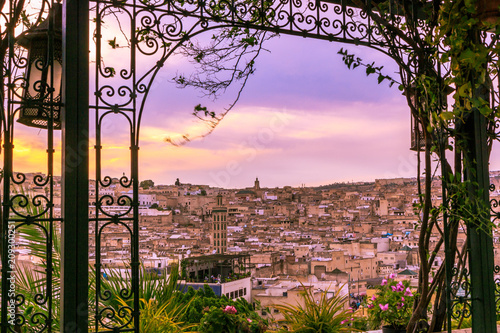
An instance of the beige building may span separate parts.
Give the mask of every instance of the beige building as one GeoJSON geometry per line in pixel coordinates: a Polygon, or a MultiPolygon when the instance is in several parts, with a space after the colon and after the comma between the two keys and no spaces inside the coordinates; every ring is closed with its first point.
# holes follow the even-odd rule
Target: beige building
{"type": "Polygon", "coordinates": [[[216,206],[212,210],[211,235],[211,240],[210,238],[212,253],[223,254],[227,251],[227,218],[228,212],[227,207],[223,207],[222,199],[223,199],[222,195],[218,194],[217,197],[217,202],[216,206]]]}

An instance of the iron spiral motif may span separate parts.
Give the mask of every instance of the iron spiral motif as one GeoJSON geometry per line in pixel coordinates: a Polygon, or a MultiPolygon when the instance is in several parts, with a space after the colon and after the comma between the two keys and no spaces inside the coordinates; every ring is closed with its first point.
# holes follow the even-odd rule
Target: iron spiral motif
{"type": "MultiPolygon", "coordinates": [[[[451,313],[451,317],[455,320],[459,320],[471,317],[472,306],[471,305],[471,292],[470,275],[467,269],[460,269],[453,267],[451,274],[451,283],[450,287],[451,293],[451,305],[450,309],[451,313]]],[[[498,195],[495,184],[490,184],[489,188],[490,194],[490,210],[491,220],[496,226],[500,218],[500,212],[498,195]]],[[[495,265],[494,269],[495,295],[497,314],[500,314],[500,265],[495,265]]]]}
{"type": "Polygon", "coordinates": [[[450,287],[450,291],[451,305],[450,309],[451,313],[451,317],[456,320],[460,320],[471,316],[471,294],[470,275],[467,269],[458,269],[457,267],[453,267],[451,274],[452,280],[450,287]]]}
{"type": "MultiPolygon", "coordinates": [[[[490,208],[491,220],[495,226],[500,222],[500,204],[499,200],[500,194],[497,190],[495,184],[490,184],[490,208]]],[[[498,316],[500,313],[500,266],[495,264],[494,271],[495,292],[496,312],[498,316]]]]}

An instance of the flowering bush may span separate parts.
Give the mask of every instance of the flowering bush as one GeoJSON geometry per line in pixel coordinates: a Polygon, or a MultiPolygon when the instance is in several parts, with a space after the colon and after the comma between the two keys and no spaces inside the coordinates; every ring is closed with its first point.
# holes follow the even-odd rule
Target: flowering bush
{"type": "Polygon", "coordinates": [[[204,314],[201,320],[198,331],[205,333],[218,333],[222,332],[229,333],[262,333],[266,331],[267,327],[267,323],[263,320],[254,312],[249,316],[248,314],[238,313],[236,306],[228,305],[222,308],[212,307],[204,309],[204,314]]]}
{"type": "Polygon", "coordinates": [[[224,312],[228,314],[236,314],[237,312],[236,308],[233,306],[227,305],[223,311],[224,312]]]}
{"type": "Polygon", "coordinates": [[[368,309],[369,320],[377,327],[384,325],[399,329],[405,329],[411,317],[414,298],[415,297],[409,286],[409,281],[399,282],[393,279],[395,275],[391,274],[388,279],[383,279],[380,287],[379,285],[377,292],[368,300],[366,305],[368,309]]]}

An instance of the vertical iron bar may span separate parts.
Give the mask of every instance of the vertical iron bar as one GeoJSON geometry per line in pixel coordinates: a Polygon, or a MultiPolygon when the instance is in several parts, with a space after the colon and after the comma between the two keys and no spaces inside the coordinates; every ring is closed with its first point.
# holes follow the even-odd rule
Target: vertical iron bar
{"type": "MultiPolygon", "coordinates": [[[[99,198],[100,188],[100,181],[102,180],[101,167],[101,152],[102,148],[101,143],[101,131],[99,117],[100,117],[99,108],[99,97],[94,92],[94,100],[95,110],[94,114],[95,118],[95,158],[95,214],[94,231],[95,271],[95,280],[94,321],[94,332],[98,332],[101,318],[99,307],[99,303],[101,299],[101,281],[102,277],[101,250],[101,241],[99,235],[99,221],[100,203],[99,198]]],[[[95,34],[96,54],[95,59],[101,59],[101,27],[102,23],[100,13],[100,1],[96,1],[94,5],[95,7],[95,34]]],[[[101,64],[96,61],[94,74],[95,78],[95,91],[97,91],[99,86],[99,72],[101,64]]]]}
{"type": "Polygon", "coordinates": [[[62,112],[62,157],[63,161],[62,210],[63,219],[62,228],[61,291],[61,332],[67,333],[74,332],[88,332],[88,187],[89,179],[88,170],[89,116],[89,2],[85,0],[65,0],[63,6],[63,94],[64,112],[62,112]]]}
{"type": "MultiPolygon", "coordinates": [[[[15,299],[11,297],[7,297],[9,288],[9,279],[12,275],[7,264],[8,260],[8,225],[11,203],[10,187],[11,183],[13,166],[13,133],[12,119],[11,115],[13,106],[10,102],[12,93],[10,88],[6,91],[8,102],[2,105],[3,119],[4,123],[2,129],[4,132],[3,155],[4,153],[3,177],[2,220],[2,274],[1,287],[2,291],[1,304],[1,333],[8,333],[10,325],[8,322],[8,305],[15,299]],[[6,110],[3,109],[6,106],[6,110]]],[[[9,1],[9,23],[7,28],[8,50],[9,57],[7,66],[9,73],[12,73],[14,45],[15,41],[14,34],[14,26],[11,22],[13,21],[13,1],[9,1]]],[[[9,87],[12,82],[12,74],[7,77],[9,87]]]]}
{"type": "MultiPolygon", "coordinates": [[[[136,53],[137,41],[135,37],[132,39],[131,56],[131,63],[133,71],[133,113],[133,126],[131,136],[131,177],[133,193],[132,203],[133,207],[133,234],[131,238],[132,243],[131,248],[132,291],[134,296],[133,314],[134,322],[134,332],[140,333],[140,315],[139,304],[140,298],[139,291],[140,281],[139,268],[140,264],[139,251],[139,136],[140,112],[137,111],[137,82],[136,59],[136,53]]],[[[133,14],[131,24],[131,36],[134,36],[136,30],[137,4],[134,0],[133,14]]]]}
{"type": "MultiPolygon", "coordinates": [[[[12,165],[13,147],[10,136],[10,131],[5,131],[4,136],[3,155],[4,153],[4,166],[3,193],[2,238],[2,291],[1,306],[2,310],[1,317],[1,332],[6,333],[9,331],[8,312],[9,305],[15,299],[11,297],[7,297],[9,288],[9,278],[11,278],[12,273],[9,269],[9,265],[7,265],[8,259],[8,223],[11,204],[10,192],[10,188],[12,172],[12,165]]],[[[6,128],[11,129],[10,124],[6,124],[6,128]]],[[[8,117],[6,122],[10,122],[10,117],[8,117]]]]}
{"type": "MultiPolygon", "coordinates": [[[[49,333],[53,332],[52,324],[54,320],[53,315],[53,308],[52,304],[53,298],[53,277],[53,237],[54,227],[53,204],[53,183],[54,149],[54,92],[53,89],[50,93],[50,111],[47,126],[47,147],[48,173],[47,177],[49,177],[49,203],[48,201],[49,208],[48,212],[49,216],[46,245],[46,286],[46,292],[48,313],[47,324],[49,333]]],[[[50,70],[50,79],[49,86],[53,88],[55,87],[54,76],[55,47],[54,40],[54,21],[56,18],[54,4],[54,0],[51,3],[51,14],[48,16],[52,18],[49,22],[48,39],[48,63],[50,70]]]]}
{"type": "Polygon", "coordinates": [[[133,310],[134,324],[134,332],[139,333],[140,326],[139,319],[140,312],[139,311],[139,284],[140,280],[139,271],[139,219],[138,221],[139,213],[138,192],[139,188],[138,167],[138,151],[137,140],[134,134],[134,146],[131,147],[131,166],[132,164],[131,173],[133,192],[133,234],[131,238],[132,243],[131,246],[131,255],[132,263],[131,261],[132,279],[132,290],[134,297],[134,306],[133,310]]]}

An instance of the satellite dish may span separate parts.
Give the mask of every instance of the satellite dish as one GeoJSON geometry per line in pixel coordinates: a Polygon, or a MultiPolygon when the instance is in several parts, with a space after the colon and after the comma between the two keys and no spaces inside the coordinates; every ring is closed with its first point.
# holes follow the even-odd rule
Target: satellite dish
{"type": "Polygon", "coordinates": [[[217,250],[215,248],[212,252],[212,254],[216,254],[217,250]]]}
{"type": "Polygon", "coordinates": [[[191,250],[189,250],[185,253],[189,255],[190,253],[191,255],[191,250]]]}

